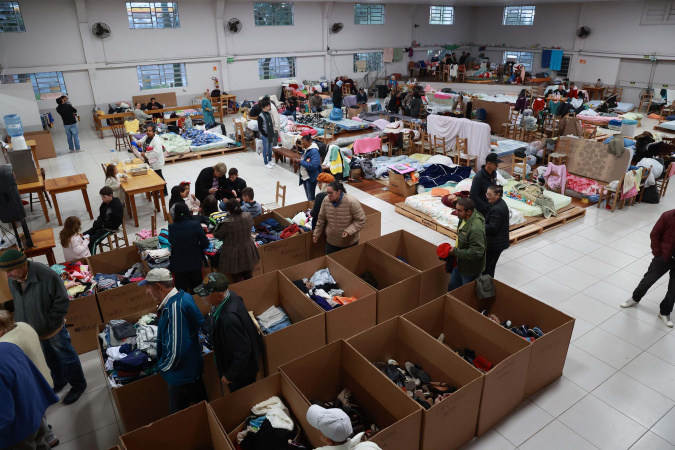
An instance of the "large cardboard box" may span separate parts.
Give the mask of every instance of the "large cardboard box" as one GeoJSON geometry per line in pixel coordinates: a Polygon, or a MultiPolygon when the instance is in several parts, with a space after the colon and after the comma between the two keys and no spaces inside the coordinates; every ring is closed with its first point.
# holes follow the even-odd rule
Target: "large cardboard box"
{"type": "Polygon", "coordinates": [[[412,196],[417,194],[417,183],[409,184],[405,179],[404,175],[398,173],[393,171],[389,170],[389,191],[394,194],[404,197],[412,196]]]}
{"type": "Polygon", "coordinates": [[[366,271],[370,272],[378,282],[377,291],[377,322],[380,323],[410,311],[419,306],[420,294],[420,272],[414,269],[369,243],[365,243],[332,254],[328,257],[344,267],[358,277],[362,276],[366,271]]]}
{"type": "MultiPolygon", "coordinates": [[[[574,326],[575,319],[542,302],[535,299],[495,279],[496,296],[479,300],[475,294],[475,281],[453,291],[449,295],[478,311],[486,310],[491,314],[495,314],[502,321],[510,320],[514,326],[520,326],[525,324],[531,327],[539,327],[546,334],[529,344],[532,348],[530,359],[524,398],[528,397],[561,376],[569,347],[574,326]]],[[[485,317],[485,320],[492,322],[489,318],[485,317]]]]}
{"type": "MultiPolygon", "coordinates": [[[[124,431],[129,432],[167,416],[169,412],[169,401],[166,383],[160,374],[155,374],[119,387],[108,387],[118,412],[124,431]]],[[[218,375],[213,354],[209,353],[203,356],[204,360],[204,371],[202,376],[204,380],[209,400],[213,401],[223,395],[220,379],[218,375]]],[[[144,314],[157,313],[157,308],[153,307],[124,317],[115,317],[115,319],[122,319],[134,325],[144,314]]],[[[107,355],[102,349],[99,341],[98,350],[100,363],[105,377],[107,377],[105,366],[107,355]]],[[[106,325],[101,323],[98,327],[97,333],[101,333],[106,325]]]]}
{"type": "Polygon", "coordinates": [[[298,431],[296,440],[304,441],[302,430],[300,430],[298,416],[306,414],[306,409],[295,410],[299,404],[290,404],[287,399],[289,395],[297,397],[297,393],[289,381],[278,372],[266,378],[233,393],[229,397],[219,399],[211,403],[210,405],[222,429],[235,449],[237,440],[237,434],[245,428],[245,420],[251,413],[252,407],[274,396],[279,397],[289,410],[289,415],[296,425],[298,431]]]}
{"type": "Polygon", "coordinates": [[[404,230],[400,230],[369,241],[370,244],[401,260],[420,272],[421,276],[420,287],[420,305],[446,294],[451,275],[445,271],[445,262],[438,259],[436,251],[437,246],[404,230]]]}
{"type": "MultiPolygon", "coordinates": [[[[138,287],[138,283],[132,283],[123,286],[96,293],[97,298],[103,322],[122,317],[156,306],[154,300],[145,293],[145,288],[138,287]]],[[[129,269],[136,263],[141,261],[140,255],[136,246],[130,246],[117,249],[91,256],[87,258],[92,274],[115,274],[129,269]]]]}
{"type": "Polygon", "coordinates": [[[419,364],[429,375],[433,381],[444,382],[458,389],[450,397],[433,406],[428,410],[424,409],[408,396],[403,396],[411,403],[422,408],[422,426],[420,448],[427,450],[443,450],[457,448],[474,438],[483,384],[482,375],[477,369],[470,367],[457,355],[447,347],[405,319],[396,317],[350,338],[346,341],[370,362],[385,362],[393,358],[403,367],[406,361],[419,364]]]}
{"type": "Polygon", "coordinates": [[[282,366],[280,371],[293,385],[295,392],[287,395],[286,399],[296,413],[301,426],[311,444],[316,448],[323,445],[316,430],[306,422],[306,412],[311,404],[310,399],[325,401],[333,400],[345,387],[351,391],[354,403],[360,406],[360,410],[365,420],[376,424],[380,431],[370,440],[385,450],[393,450],[398,449],[413,450],[419,449],[422,411],[420,407],[409,401],[402,392],[352,347],[343,340],[333,343],[282,366]]]}
{"type": "Polygon", "coordinates": [[[364,227],[360,233],[360,243],[363,243],[375,238],[381,236],[381,219],[382,215],[380,211],[373,208],[365,204],[361,204],[362,207],[366,216],[366,223],[364,227]]]}
{"type": "Polygon", "coordinates": [[[291,321],[292,325],[267,335],[263,335],[265,346],[264,358],[266,375],[276,373],[279,366],[298,357],[317,349],[325,345],[325,321],[322,310],[315,305],[309,298],[304,295],[286,278],[276,271],[252,279],[230,285],[230,290],[241,296],[248,310],[253,312],[256,317],[273,306],[282,307],[291,321]]]}
{"type": "MultiPolygon", "coordinates": [[[[261,257],[263,273],[267,273],[295,265],[307,260],[306,241],[306,232],[298,235],[275,242],[265,244],[258,248],[261,257]]],[[[257,225],[270,218],[277,220],[284,228],[291,225],[291,222],[275,211],[254,218],[254,223],[257,225]]]]}
{"type": "Polygon", "coordinates": [[[128,450],[145,450],[149,449],[178,450],[200,450],[204,449],[223,450],[233,450],[214,413],[209,404],[202,402],[164,418],[120,437],[123,449],[128,450]]]}
{"type": "MultiPolygon", "coordinates": [[[[326,335],[326,343],[330,343],[340,339],[347,338],[359,333],[375,325],[377,317],[377,295],[375,290],[346,269],[329,258],[324,256],[280,271],[280,273],[290,281],[300,280],[305,278],[309,279],[316,271],[328,268],[331,275],[347,297],[356,297],[356,301],[325,313],[326,335]]],[[[319,310],[323,311],[320,307],[316,306],[319,310]]],[[[293,287],[299,292],[299,288],[293,287]]]]}
{"type": "Polygon", "coordinates": [[[452,297],[445,296],[426,304],[402,316],[435,338],[444,333],[444,341],[452,350],[469,348],[475,352],[476,356],[482,356],[494,365],[484,376],[483,391],[477,426],[476,436],[481,436],[519,405],[523,396],[531,351],[529,344],[523,339],[492,321],[485,321],[481,314],[472,310],[452,297]]]}

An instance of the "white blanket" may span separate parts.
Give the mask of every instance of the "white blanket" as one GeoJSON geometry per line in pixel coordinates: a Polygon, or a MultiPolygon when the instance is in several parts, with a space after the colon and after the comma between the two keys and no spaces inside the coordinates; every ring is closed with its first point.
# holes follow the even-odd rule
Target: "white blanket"
{"type": "Polygon", "coordinates": [[[447,149],[452,151],[455,147],[455,140],[457,136],[467,139],[468,153],[477,157],[479,167],[485,164],[485,158],[490,152],[490,126],[485,123],[477,122],[462,118],[463,119],[434,115],[430,115],[427,120],[427,129],[429,134],[440,138],[445,137],[446,145],[447,149]]]}

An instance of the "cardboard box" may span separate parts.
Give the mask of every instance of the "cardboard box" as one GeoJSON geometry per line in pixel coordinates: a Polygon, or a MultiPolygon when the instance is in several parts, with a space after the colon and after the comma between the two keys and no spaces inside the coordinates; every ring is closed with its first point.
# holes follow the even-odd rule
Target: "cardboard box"
{"type": "Polygon", "coordinates": [[[366,112],[367,110],[367,105],[363,104],[365,105],[357,105],[354,107],[345,108],[347,109],[347,118],[350,119],[353,117],[358,116],[362,112],[366,112]]]}
{"type": "Polygon", "coordinates": [[[445,382],[458,389],[450,397],[426,410],[401,391],[401,396],[422,410],[422,424],[420,448],[427,450],[444,450],[457,448],[474,438],[483,384],[481,372],[465,363],[464,360],[447,347],[405,319],[396,317],[350,338],[347,342],[370,362],[385,362],[390,359],[396,360],[402,368],[407,361],[420,365],[433,381],[445,382]]]}
{"type": "Polygon", "coordinates": [[[404,175],[397,173],[393,171],[389,170],[389,191],[394,194],[404,197],[412,196],[417,194],[417,183],[409,184],[405,179],[404,175]]]}
{"type": "MultiPolygon", "coordinates": [[[[106,322],[154,307],[156,310],[156,305],[153,299],[145,293],[145,288],[138,287],[138,283],[132,283],[120,287],[96,293],[97,298],[103,322],[106,322]]],[[[98,254],[87,258],[92,274],[115,274],[129,269],[136,263],[141,261],[140,255],[136,246],[125,247],[98,254]]]]}
{"type": "Polygon", "coordinates": [[[237,433],[245,429],[245,420],[251,413],[252,407],[274,396],[279,397],[289,410],[290,416],[299,430],[296,440],[303,441],[303,434],[299,426],[298,415],[306,415],[306,409],[297,410],[287,400],[289,393],[297,398],[297,393],[288,380],[278,372],[270,376],[231,394],[227,399],[223,398],[216,400],[209,405],[212,409],[223,431],[227,436],[230,443],[234,448],[237,441],[237,433]]]}
{"type": "MultiPolygon", "coordinates": [[[[109,387],[110,393],[118,412],[122,425],[127,433],[165,417],[169,414],[169,401],[166,383],[160,374],[155,374],[116,388],[109,387]]],[[[204,380],[208,396],[211,401],[219,398],[223,395],[220,381],[215,364],[213,354],[208,354],[204,356],[204,371],[202,376],[204,380]]],[[[124,317],[115,317],[115,319],[122,319],[134,325],[144,314],[157,313],[157,308],[153,307],[124,317]]],[[[106,355],[99,343],[98,348],[99,358],[104,375],[107,379],[105,367],[106,355]]],[[[106,325],[101,323],[98,327],[97,333],[101,333],[106,325]]]]}
{"type": "Polygon", "coordinates": [[[371,244],[365,243],[332,254],[328,257],[344,267],[359,278],[364,272],[369,271],[378,282],[377,290],[377,324],[410,311],[418,307],[420,298],[420,272],[405,264],[371,244]]]}
{"type": "Polygon", "coordinates": [[[395,449],[415,450],[419,448],[422,412],[420,407],[409,401],[402,392],[352,347],[343,340],[331,344],[284,365],[280,369],[282,373],[293,385],[295,392],[287,394],[286,399],[297,414],[297,418],[309,441],[315,448],[323,445],[316,430],[306,422],[306,412],[311,404],[310,399],[325,401],[333,400],[345,387],[351,391],[354,402],[358,405],[366,421],[376,424],[380,430],[371,440],[384,450],[395,449]]]}
{"type": "Polygon", "coordinates": [[[253,312],[256,317],[271,307],[276,306],[283,308],[293,325],[263,336],[265,344],[265,371],[266,375],[278,372],[279,366],[325,345],[325,321],[322,310],[315,305],[311,300],[300,292],[290,281],[276,271],[259,277],[230,285],[230,290],[241,296],[248,310],[253,312]]]}
{"type": "MultiPolygon", "coordinates": [[[[531,352],[528,375],[523,398],[527,398],[540,389],[549,384],[561,376],[569,347],[574,326],[575,319],[542,302],[535,299],[495,279],[496,296],[488,299],[479,300],[475,294],[475,281],[453,291],[449,295],[478,311],[488,310],[489,313],[494,314],[502,321],[510,320],[514,326],[520,326],[525,324],[531,327],[538,327],[544,331],[545,335],[531,343],[531,352]]],[[[495,323],[488,318],[484,317],[488,322],[495,323]]]]}
{"type": "Polygon", "coordinates": [[[420,290],[420,305],[446,294],[451,275],[445,271],[445,262],[438,259],[436,251],[437,246],[404,230],[400,230],[369,241],[370,244],[397,258],[400,258],[409,265],[421,273],[420,290]]]}
{"type": "MultiPolygon", "coordinates": [[[[326,337],[326,343],[330,343],[340,339],[347,338],[359,333],[375,325],[377,317],[377,295],[375,290],[346,269],[329,258],[324,256],[280,271],[280,273],[290,281],[309,278],[319,270],[328,268],[332,276],[348,298],[354,296],[358,300],[325,313],[326,337]]],[[[324,312],[317,304],[316,308],[324,312]]],[[[300,290],[293,286],[299,293],[300,290]]]]}
{"type": "Polygon", "coordinates": [[[523,396],[531,351],[529,344],[523,339],[493,322],[484,320],[480,313],[476,312],[452,297],[444,296],[426,304],[402,316],[435,338],[443,332],[446,344],[453,350],[469,348],[475,351],[476,356],[482,356],[494,365],[484,376],[483,391],[476,432],[476,436],[481,436],[519,405],[523,396]]]}
{"type": "Polygon", "coordinates": [[[199,450],[207,448],[217,450],[232,450],[233,446],[229,442],[209,404],[202,402],[193,406],[150,424],[120,437],[123,448],[127,450],[144,450],[152,448],[167,450],[199,450]]]}
{"type": "MultiPolygon", "coordinates": [[[[261,257],[263,273],[267,273],[301,263],[307,261],[306,242],[306,237],[304,233],[264,245],[258,248],[261,257]]],[[[291,225],[291,222],[275,211],[254,218],[254,223],[257,225],[270,218],[277,220],[284,228],[291,225]]]]}
{"type": "Polygon", "coordinates": [[[360,233],[360,238],[359,242],[363,243],[375,238],[381,236],[381,219],[382,215],[381,212],[365,204],[361,204],[362,207],[366,216],[366,223],[364,227],[360,233]]]}
{"type": "Polygon", "coordinates": [[[51,133],[48,129],[39,131],[25,132],[23,137],[27,140],[34,140],[36,143],[36,155],[38,160],[53,158],[57,157],[51,133]]]}

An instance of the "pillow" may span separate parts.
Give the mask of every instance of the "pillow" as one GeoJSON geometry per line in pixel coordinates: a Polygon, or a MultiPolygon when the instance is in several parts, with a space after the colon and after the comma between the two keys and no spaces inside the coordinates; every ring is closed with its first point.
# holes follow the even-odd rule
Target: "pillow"
{"type": "Polygon", "coordinates": [[[468,178],[459,182],[455,187],[455,191],[470,191],[471,189],[472,182],[472,178],[468,178]]]}
{"type": "Polygon", "coordinates": [[[452,158],[442,155],[434,155],[429,158],[426,162],[426,163],[433,164],[440,164],[448,166],[455,166],[454,162],[453,162],[452,158]]]}
{"type": "Polygon", "coordinates": [[[450,194],[450,191],[444,188],[433,187],[431,191],[431,195],[434,197],[442,197],[446,196],[450,194]]]}
{"type": "Polygon", "coordinates": [[[410,158],[414,159],[422,163],[424,163],[432,157],[431,155],[417,153],[412,155],[411,154],[410,158]]]}

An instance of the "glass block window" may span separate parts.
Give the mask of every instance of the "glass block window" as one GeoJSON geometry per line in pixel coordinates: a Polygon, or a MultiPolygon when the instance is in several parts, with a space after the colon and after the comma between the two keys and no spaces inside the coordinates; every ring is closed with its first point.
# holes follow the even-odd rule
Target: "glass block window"
{"type": "Polygon", "coordinates": [[[183,87],[187,86],[186,72],[184,63],[175,63],[173,64],[151,65],[141,66],[137,66],[137,73],[140,90],[160,89],[165,88],[183,87]]]}
{"type": "Polygon", "coordinates": [[[126,2],[129,25],[130,29],[175,28],[180,28],[177,3],[173,2],[126,2]]]}
{"type": "Polygon", "coordinates": [[[503,25],[533,25],[535,13],[535,6],[504,6],[503,25]]]}
{"type": "Polygon", "coordinates": [[[450,6],[430,6],[430,14],[429,25],[454,25],[454,7],[450,6]]]}
{"type": "Polygon", "coordinates": [[[254,10],[255,26],[293,26],[294,24],[293,3],[254,3],[254,10]]]}
{"type": "Polygon", "coordinates": [[[381,4],[363,4],[357,3],[354,7],[354,23],[358,25],[384,25],[385,21],[385,5],[381,4]]]}
{"type": "Polygon", "coordinates": [[[3,76],[2,83],[14,83],[29,82],[32,84],[36,99],[40,100],[55,99],[63,95],[67,95],[67,91],[62,72],[47,72],[43,73],[21,74],[3,76]]]}
{"type": "Polygon", "coordinates": [[[26,32],[18,2],[0,2],[0,32],[26,32]]]}
{"type": "Polygon", "coordinates": [[[505,63],[509,60],[513,60],[524,65],[526,71],[531,71],[533,66],[534,53],[530,52],[523,52],[505,51],[503,58],[503,63],[505,63]]]}
{"type": "Polygon", "coordinates": [[[285,78],[292,78],[296,76],[296,61],[295,57],[277,57],[275,58],[264,58],[258,59],[259,67],[259,79],[261,80],[285,78]]]}
{"type": "Polygon", "coordinates": [[[354,72],[361,72],[378,71],[382,69],[383,65],[383,52],[371,52],[367,53],[354,53],[354,72]],[[363,63],[359,63],[359,61],[365,61],[365,68],[363,63]]]}

